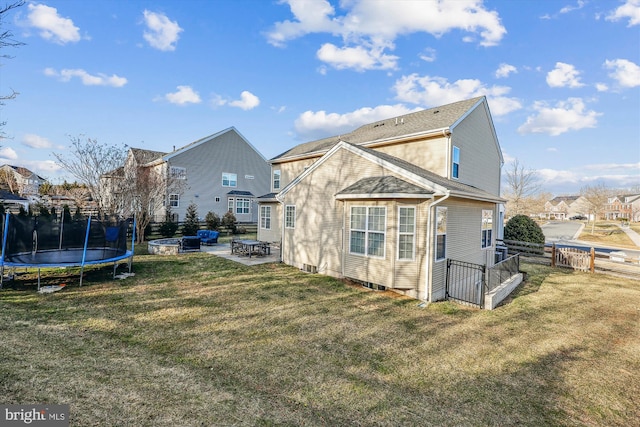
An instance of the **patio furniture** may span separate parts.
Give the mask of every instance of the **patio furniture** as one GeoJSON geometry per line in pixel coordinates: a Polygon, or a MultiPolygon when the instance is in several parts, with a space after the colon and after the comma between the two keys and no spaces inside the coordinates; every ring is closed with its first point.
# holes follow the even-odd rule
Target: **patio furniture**
{"type": "Polygon", "coordinates": [[[181,247],[182,251],[199,251],[200,249],[200,238],[197,236],[184,236],[181,240],[181,247]]]}
{"type": "Polygon", "coordinates": [[[200,239],[201,244],[208,245],[216,244],[218,240],[219,232],[214,230],[198,230],[197,235],[200,239]]]}

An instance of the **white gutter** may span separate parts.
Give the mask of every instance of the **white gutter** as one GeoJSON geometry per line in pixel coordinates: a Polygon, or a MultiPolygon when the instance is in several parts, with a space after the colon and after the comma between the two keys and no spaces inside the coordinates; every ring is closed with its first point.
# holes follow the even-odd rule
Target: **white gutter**
{"type": "Polygon", "coordinates": [[[432,217],[432,208],[444,201],[450,197],[450,192],[447,192],[443,197],[429,204],[428,209],[427,232],[427,241],[426,239],[427,247],[427,261],[425,265],[426,270],[425,274],[426,280],[425,286],[426,298],[431,303],[431,292],[433,272],[433,260],[432,251],[428,250],[428,249],[432,248],[432,243],[431,241],[433,232],[432,217]]]}

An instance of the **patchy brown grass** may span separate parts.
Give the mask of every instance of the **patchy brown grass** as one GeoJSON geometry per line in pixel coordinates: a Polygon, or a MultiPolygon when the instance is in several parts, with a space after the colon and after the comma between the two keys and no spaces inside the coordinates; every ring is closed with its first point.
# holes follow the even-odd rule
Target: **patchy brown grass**
{"type": "Polygon", "coordinates": [[[637,247],[624,231],[619,228],[616,224],[608,222],[597,222],[592,235],[592,224],[588,223],[583,230],[578,239],[582,241],[589,242],[596,244],[608,245],[631,248],[637,248],[637,247]]]}
{"type": "Polygon", "coordinates": [[[73,284],[53,295],[39,295],[31,290],[0,290],[0,340],[3,349],[0,367],[0,394],[4,403],[70,403],[73,426],[385,425],[470,426],[478,425],[629,426],[640,418],[640,285],[634,281],[527,265],[528,281],[514,293],[507,304],[493,311],[478,311],[443,301],[421,309],[415,300],[358,288],[325,276],[304,274],[288,266],[271,264],[249,268],[205,253],[168,257],[137,256],[133,265],[136,276],[123,281],[110,281],[106,269],[91,269],[82,289],[73,284]]]}

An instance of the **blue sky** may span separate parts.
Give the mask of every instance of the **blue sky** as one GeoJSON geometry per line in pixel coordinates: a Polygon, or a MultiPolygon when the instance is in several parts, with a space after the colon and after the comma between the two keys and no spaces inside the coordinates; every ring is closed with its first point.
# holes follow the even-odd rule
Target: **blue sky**
{"type": "Polygon", "coordinates": [[[347,132],[363,124],[417,110],[486,94],[506,162],[515,159],[538,172],[545,190],[555,195],[577,193],[582,186],[602,183],[613,188],[640,186],[640,0],[455,1],[311,0],[190,0],[178,1],[50,0],[29,2],[7,15],[1,25],[26,45],[1,52],[13,58],[1,60],[0,93],[20,92],[16,99],[7,101],[0,111],[7,139],[1,141],[0,162],[26,167],[55,183],[71,178],[55,164],[54,152],[65,155],[72,137],[84,136],[108,143],[167,152],[234,125],[268,160],[298,143],[347,132]]]}

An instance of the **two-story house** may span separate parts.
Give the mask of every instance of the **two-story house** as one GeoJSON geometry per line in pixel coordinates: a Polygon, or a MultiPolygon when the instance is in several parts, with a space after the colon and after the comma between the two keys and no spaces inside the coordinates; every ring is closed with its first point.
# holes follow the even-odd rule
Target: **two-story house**
{"type": "Polygon", "coordinates": [[[272,159],[271,164],[272,184],[271,193],[260,197],[259,240],[280,242],[282,261],[303,270],[351,279],[379,288],[384,287],[422,300],[435,301],[445,298],[447,258],[492,266],[494,262],[496,232],[502,227],[500,188],[500,178],[503,159],[486,98],[479,97],[364,125],[350,133],[301,144],[272,159]]]}
{"type": "Polygon", "coordinates": [[[28,169],[23,167],[5,164],[5,165],[0,166],[0,174],[7,190],[15,193],[28,200],[32,204],[40,201],[39,192],[40,186],[44,184],[46,180],[28,169]],[[10,188],[13,184],[17,188],[10,188]]]}
{"type": "Polygon", "coordinates": [[[581,216],[588,217],[589,213],[589,202],[582,196],[557,196],[545,203],[545,211],[539,216],[551,220],[566,220],[576,216],[581,216]]]}
{"type": "Polygon", "coordinates": [[[233,127],[226,129],[191,143],[169,153],[133,148],[129,150],[123,171],[114,171],[114,175],[126,175],[127,168],[142,166],[153,170],[157,174],[173,181],[181,181],[180,185],[168,185],[157,200],[149,201],[151,205],[149,209],[154,221],[163,221],[166,208],[169,205],[174,221],[184,221],[187,208],[192,203],[197,206],[198,214],[202,219],[210,211],[222,217],[227,211],[233,212],[238,222],[257,222],[258,216],[256,197],[269,191],[270,169],[266,160],[258,150],[233,127]]]}
{"type": "Polygon", "coordinates": [[[624,195],[618,195],[610,197],[605,208],[605,218],[608,220],[613,220],[622,219],[633,222],[637,222],[640,221],[640,194],[628,194],[624,195]]]}

